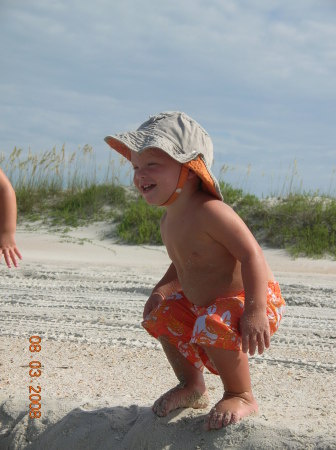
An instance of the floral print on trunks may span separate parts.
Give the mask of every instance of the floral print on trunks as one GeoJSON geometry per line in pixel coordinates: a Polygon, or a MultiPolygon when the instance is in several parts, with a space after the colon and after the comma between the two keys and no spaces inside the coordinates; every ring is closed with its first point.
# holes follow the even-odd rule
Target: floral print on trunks
{"type": "MultiPolygon", "coordinates": [[[[205,365],[212,373],[219,374],[201,346],[212,346],[235,351],[241,350],[241,337],[239,331],[239,321],[244,309],[245,295],[243,291],[237,296],[216,299],[212,304],[206,307],[202,307],[195,305],[188,300],[182,291],[178,291],[163,300],[142,322],[142,326],[155,338],[166,337],[170,343],[176,347],[184,357],[198,369],[202,371],[205,365]]],[[[277,330],[285,308],[285,302],[281,294],[278,282],[269,282],[268,286],[266,311],[269,320],[271,336],[277,330]]]]}

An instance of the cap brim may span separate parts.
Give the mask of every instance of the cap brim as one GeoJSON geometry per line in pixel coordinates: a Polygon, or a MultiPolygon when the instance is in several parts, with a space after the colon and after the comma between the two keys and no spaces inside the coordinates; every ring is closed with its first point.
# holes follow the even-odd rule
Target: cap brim
{"type": "Polygon", "coordinates": [[[207,167],[203,159],[199,155],[199,157],[195,159],[184,164],[184,165],[190,169],[201,179],[202,183],[202,189],[206,192],[222,201],[223,199],[220,189],[218,181],[207,167]]]}
{"type": "Polygon", "coordinates": [[[112,136],[108,136],[104,138],[105,142],[113,149],[120,153],[123,156],[129,160],[131,160],[131,152],[130,148],[121,141],[112,136]]]}
{"type": "Polygon", "coordinates": [[[112,148],[129,160],[131,160],[131,152],[133,151],[139,153],[147,149],[154,148],[159,148],[171,157],[182,164],[189,161],[193,158],[197,157],[198,153],[195,151],[191,155],[182,153],[184,152],[178,147],[178,145],[161,133],[157,132],[154,136],[150,133],[137,130],[133,132],[119,134],[114,136],[108,136],[104,138],[105,142],[112,148]]]}

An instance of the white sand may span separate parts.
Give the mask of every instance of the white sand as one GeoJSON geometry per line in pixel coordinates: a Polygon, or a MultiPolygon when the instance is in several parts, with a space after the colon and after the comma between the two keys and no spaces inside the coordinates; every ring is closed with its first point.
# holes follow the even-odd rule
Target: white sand
{"type": "MultiPolygon", "coordinates": [[[[140,247],[119,245],[107,238],[101,240],[104,228],[98,226],[70,233],[66,236],[49,234],[41,229],[37,232],[17,231],[17,242],[25,258],[18,270],[8,270],[2,262],[0,266],[0,449],[81,450],[130,449],[138,450],[240,449],[336,449],[336,375],[335,329],[336,309],[336,261],[326,260],[290,259],[284,251],[265,250],[266,256],[281,285],[288,307],[280,329],[273,338],[271,349],[261,356],[251,358],[251,369],[254,392],[259,402],[260,413],[224,430],[208,432],[201,430],[207,410],[200,411],[189,409],[175,411],[165,418],[157,418],[150,409],[151,404],[163,392],[176,384],[174,376],[158,344],[140,326],[143,305],[151,289],[170,263],[163,247],[140,247]],[[28,365],[31,360],[28,338],[38,334],[42,339],[42,351],[34,358],[42,362],[42,376],[31,384],[28,365]],[[29,419],[28,385],[42,387],[42,418],[33,420],[29,419]]],[[[206,372],[205,376],[213,404],[222,396],[222,390],[219,378],[206,372]]]]}

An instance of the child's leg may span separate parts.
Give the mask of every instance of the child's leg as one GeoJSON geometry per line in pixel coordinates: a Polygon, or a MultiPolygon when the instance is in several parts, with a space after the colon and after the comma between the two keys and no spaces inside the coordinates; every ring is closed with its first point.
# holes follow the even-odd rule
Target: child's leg
{"type": "Polygon", "coordinates": [[[178,351],[176,347],[169,343],[167,339],[162,337],[159,338],[168,360],[173,369],[175,374],[180,382],[176,387],[168,391],[159,398],[153,405],[153,411],[159,416],[165,416],[171,411],[175,409],[184,407],[203,408],[208,405],[208,395],[206,389],[202,372],[196,368],[178,351]]]}
{"type": "Polygon", "coordinates": [[[203,347],[212,363],[218,371],[224,386],[224,396],[209,413],[207,424],[208,429],[217,429],[232,423],[236,423],[242,418],[258,411],[258,405],[252,394],[247,354],[239,351],[224,350],[220,348],[210,347],[203,347]]]}

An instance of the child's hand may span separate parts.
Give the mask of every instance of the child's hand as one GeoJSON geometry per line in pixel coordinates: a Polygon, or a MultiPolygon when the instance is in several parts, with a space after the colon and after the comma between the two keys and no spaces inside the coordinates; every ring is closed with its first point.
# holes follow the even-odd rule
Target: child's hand
{"type": "Polygon", "coordinates": [[[254,355],[254,354],[258,346],[258,353],[262,354],[265,348],[269,348],[270,344],[270,335],[269,322],[265,311],[256,311],[248,312],[245,310],[240,320],[240,332],[242,336],[242,350],[245,354],[249,351],[250,355],[254,355]]]}
{"type": "Polygon", "coordinates": [[[151,311],[155,309],[163,299],[164,298],[163,295],[162,295],[158,293],[152,293],[150,297],[148,299],[144,307],[143,315],[143,319],[144,319],[149,315],[151,311]]]}
{"type": "Polygon", "coordinates": [[[0,262],[3,255],[8,268],[11,268],[11,261],[15,267],[18,267],[18,263],[16,257],[18,257],[21,261],[22,257],[21,254],[17,247],[15,242],[14,235],[11,233],[4,233],[0,235],[0,262]]]}

